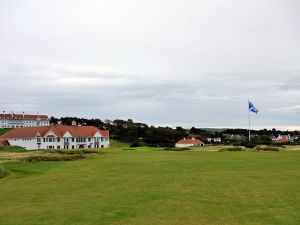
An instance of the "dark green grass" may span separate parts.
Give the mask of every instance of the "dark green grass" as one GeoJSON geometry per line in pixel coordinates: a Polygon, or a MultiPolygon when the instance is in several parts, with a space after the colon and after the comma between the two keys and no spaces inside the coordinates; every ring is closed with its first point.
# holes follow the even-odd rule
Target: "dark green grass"
{"type": "Polygon", "coordinates": [[[10,130],[12,129],[10,128],[0,128],[0,136],[4,134],[10,130]]]}
{"type": "Polygon", "coordinates": [[[26,152],[27,150],[22,147],[18,146],[8,146],[6,147],[0,147],[0,152],[26,152]]]}
{"type": "Polygon", "coordinates": [[[184,152],[160,151],[147,148],[138,148],[134,151],[112,150],[106,150],[105,154],[95,155],[88,159],[69,162],[31,162],[5,163],[6,170],[10,171],[10,175],[0,180],[0,225],[46,225],[50,224],[61,225],[65,224],[80,225],[124,224],[137,225],[173,224],[180,225],[184,224],[201,225],[220,224],[233,225],[237,224],[250,225],[256,224],[293,225],[300,224],[300,152],[184,152]]]}

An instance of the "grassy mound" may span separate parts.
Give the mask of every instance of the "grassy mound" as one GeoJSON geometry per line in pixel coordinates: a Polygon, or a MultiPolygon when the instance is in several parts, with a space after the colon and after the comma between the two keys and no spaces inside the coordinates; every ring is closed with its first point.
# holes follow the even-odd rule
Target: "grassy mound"
{"type": "Polygon", "coordinates": [[[219,151],[219,152],[234,151],[241,151],[245,150],[241,147],[230,147],[228,148],[223,148],[217,151],[219,151]]]}
{"type": "Polygon", "coordinates": [[[166,151],[181,151],[192,150],[190,148],[184,147],[179,148],[173,147],[167,147],[163,149],[166,151]]]}
{"type": "Polygon", "coordinates": [[[87,157],[86,155],[82,154],[71,154],[67,155],[59,154],[46,154],[44,155],[34,155],[23,158],[23,161],[31,162],[46,161],[70,161],[82,159],[86,159],[87,157]]]}
{"type": "Polygon", "coordinates": [[[256,149],[256,150],[261,151],[270,151],[277,152],[281,150],[280,147],[268,146],[258,146],[256,149]]]}
{"type": "Polygon", "coordinates": [[[94,154],[94,153],[98,154],[101,153],[97,150],[93,149],[74,149],[70,150],[66,149],[50,149],[52,150],[47,150],[44,152],[49,153],[66,154],[74,155],[75,154],[94,154]]]}

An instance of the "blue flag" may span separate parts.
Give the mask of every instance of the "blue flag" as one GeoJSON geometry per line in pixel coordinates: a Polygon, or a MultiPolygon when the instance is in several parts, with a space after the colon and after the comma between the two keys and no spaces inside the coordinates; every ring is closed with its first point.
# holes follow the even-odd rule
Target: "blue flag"
{"type": "Polygon", "coordinates": [[[249,101],[251,100],[248,100],[249,111],[252,112],[256,113],[257,115],[258,111],[254,105],[249,101]]]}

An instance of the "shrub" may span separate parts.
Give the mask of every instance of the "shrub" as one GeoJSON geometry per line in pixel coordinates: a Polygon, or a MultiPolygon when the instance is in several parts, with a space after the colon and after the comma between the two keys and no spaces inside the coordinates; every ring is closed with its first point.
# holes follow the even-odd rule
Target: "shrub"
{"type": "Polygon", "coordinates": [[[52,150],[47,150],[44,152],[49,153],[67,154],[73,155],[76,154],[86,154],[101,153],[97,150],[91,149],[74,149],[70,150],[66,149],[50,149],[52,150]]]}
{"type": "Polygon", "coordinates": [[[133,142],[129,147],[132,148],[139,147],[143,146],[138,142],[133,142]]]}
{"type": "Polygon", "coordinates": [[[252,149],[256,147],[257,145],[258,144],[251,142],[249,142],[244,145],[246,148],[252,148],[252,149]]]}
{"type": "Polygon", "coordinates": [[[166,151],[183,151],[190,150],[190,148],[184,147],[179,148],[173,147],[167,147],[163,149],[166,151]]]}
{"type": "Polygon", "coordinates": [[[56,155],[49,154],[47,155],[35,155],[26,157],[22,160],[29,162],[47,161],[70,161],[82,159],[86,159],[88,157],[85,155],[81,154],[63,155],[64,154],[56,155]]]}
{"type": "Polygon", "coordinates": [[[232,151],[240,151],[244,150],[240,147],[233,147],[229,148],[225,148],[218,150],[219,152],[232,151]]]}
{"type": "Polygon", "coordinates": [[[124,148],[121,150],[134,150],[136,149],[130,148],[124,148]]]}
{"type": "Polygon", "coordinates": [[[257,147],[257,150],[260,151],[273,151],[277,152],[281,150],[280,149],[279,147],[269,146],[261,146],[257,147]]]}

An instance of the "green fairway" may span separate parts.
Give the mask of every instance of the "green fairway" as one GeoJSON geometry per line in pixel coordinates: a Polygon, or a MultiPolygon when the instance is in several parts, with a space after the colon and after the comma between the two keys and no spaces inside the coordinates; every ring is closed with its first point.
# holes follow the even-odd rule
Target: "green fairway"
{"type": "Polygon", "coordinates": [[[178,225],[207,225],[214,224],[218,225],[245,224],[253,225],[258,224],[264,225],[269,224],[295,225],[300,223],[300,151],[282,152],[182,152],[164,151],[148,148],[139,148],[132,150],[121,145],[113,150],[105,150],[105,154],[93,155],[89,159],[67,162],[16,162],[4,163],[4,167],[10,172],[10,176],[0,179],[0,225],[83,225],[87,224],[100,225],[108,224],[153,225],[157,224],[178,225]]]}

